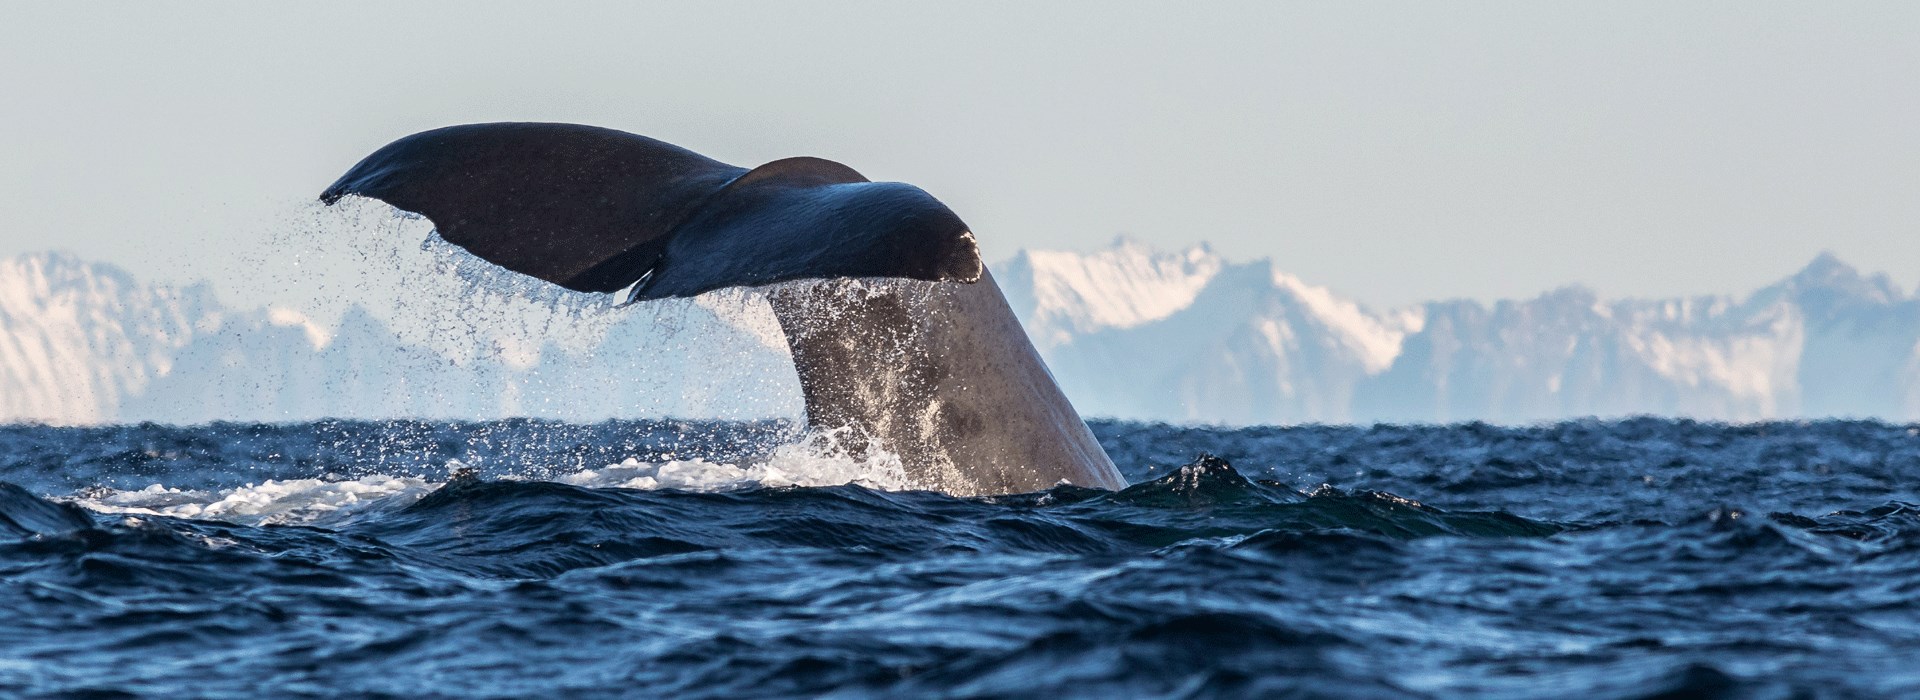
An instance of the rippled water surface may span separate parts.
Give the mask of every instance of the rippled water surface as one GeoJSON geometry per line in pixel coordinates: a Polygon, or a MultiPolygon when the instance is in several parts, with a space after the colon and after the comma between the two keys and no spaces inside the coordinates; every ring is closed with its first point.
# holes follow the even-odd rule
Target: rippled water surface
{"type": "Polygon", "coordinates": [[[1074,489],[979,500],[900,490],[883,469],[782,447],[783,426],[664,423],[321,423],[283,426],[0,428],[0,691],[9,694],[224,696],[937,696],[1716,697],[1896,697],[1920,695],[1920,526],[1920,428],[1847,422],[1728,426],[1646,419],[1513,429],[1485,426],[1202,429],[1123,423],[1096,423],[1096,433],[1136,486],[1118,493],[1074,489]]]}

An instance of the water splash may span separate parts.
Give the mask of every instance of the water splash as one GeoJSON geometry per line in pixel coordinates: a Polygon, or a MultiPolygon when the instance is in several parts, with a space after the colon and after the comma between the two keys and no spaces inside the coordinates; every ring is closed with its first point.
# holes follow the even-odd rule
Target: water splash
{"type": "MultiPolygon", "coordinates": [[[[122,490],[100,487],[84,490],[69,500],[94,512],[222,521],[248,525],[304,525],[336,527],[370,515],[402,508],[458,479],[471,478],[478,472],[458,459],[445,464],[446,478],[431,479],[413,475],[371,474],[354,478],[332,475],[315,478],[275,479],[228,488],[204,489],[182,488],[155,483],[139,489],[122,490]]],[[[798,440],[779,445],[763,458],[729,460],[698,456],[641,459],[635,456],[600,468],[558,473],[536,468],[492,475],[504,481],[551,481],[580,487],[720,492],[767,488],[856,485],[875,490],[898,491],[926,487],[909,480],[898,456],[882,449],[867,449],[857,455],[845,445],[848,429],[804,433],[798,440]]]]}
{"type": "MultiPolygon", "coordinates": [[[[309,202],[292,211],[253,259],[254,272],[231,283],[256,287],[243,293],[272,296],[279,307],[315,321],[313,370],[294,373],[301,382],[348,388],[333,393],[356,398],[303,397],[302,407],[324,402],[331,410],[296,417],[386,418],[408,416],[487,418],[530,416],[582,421],[638,417],[754,419],[799,417],[804,409],[786,345],[764,295],[754,290],[726,290],[691,299],[660,300],[622,308],[618,296],[577,292],[500,268],[437,236],[431,222],[372,200],[350,197],[331,207],[309,202]]],[[[226,395],[285,394],[266,373],[253,369],[224,379],[226,395]]],[[[272,365],[280,347],[262,349],[261,365],[272,365]]]]}
{"type": "Polygon", "coordinates": [[[898,455],[881,449],[869,449],[857,457],[842,444],[850,430],[845,428],[828,431],[809,431],[799,442],[780,445],[767,460],[737,464],[711,461],[700,457],[646,463],[634,457],[598,470],[587,470],[558,478],[559,482],[577,486],[661,489],[709,492],[762,488],[856,485],[878,490],[897,491],[923,487],[909,479],[898,455]]]}

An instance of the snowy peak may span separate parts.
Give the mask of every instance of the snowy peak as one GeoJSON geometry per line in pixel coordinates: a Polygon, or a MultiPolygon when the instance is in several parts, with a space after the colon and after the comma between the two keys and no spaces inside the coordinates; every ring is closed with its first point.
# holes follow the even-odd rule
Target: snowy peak
{"type": "Polygon", "coordinates": [[[139,284],[119,268],[86,262],[66,254],[46,253],[0,259],[0,420],[25,420],[61,424],[89,423],[112,419],[121,403],[167,372],[179,349],[219,324],[218,306],[204,285],[184,289],[139,284]]]}
{"type": "Polygon", "coordinates": [[[1381,313],[1278,270],[1270,260],[1230,264],[1204,245],[1166,254],[1124,238],[1108,248],[1088,253],[1031,250],[1002,266],[1001,282],[1062,386],[1089,415],[1228,422],[1263,422],[1276,415],[1346,416],[1351,379],[1385,372],[1399,354],[1404,337],[1422,327],[1422,309],[1381,313]]]}
{"type": "MultiPolygon", "coordinates": [[[[191,326],[218,307],[210,290],[204,283],[183,288],[139,284],[130,274],[114,266],[85,261],[66,253],[49,252],[21,255],[0,260],[0,313],[14,313],[23,318],[34,312],[54,315],[91,309],[111,309],[136,313],[142,321],[182,321],[191,326]],[[177,312],[180,317],[163,319],[149,315],[154,312],[177,312]]],[[[107,321],[105,317],[93,317],[86,320],[107,321]]]]}
{"type": "Polygon", "coordinates": [[[1109,328],[1126,328],[1161,319],[1186,307],[1224,265],[1222,259],[1203,243],[1176,253],[1159,253],[1134,240],[1122,238],[1106,249],[1087,254],[1058,251],[1023,251],[999,267],[1006,278],[998,280],[1038,346],[1049,347],[1073,336],[1109,328]]]}
{"type": "Polygon", "coordinates": [[[1823,252],[1804,268],[1793,275],[1756,293],[1748,302],[1755,305],[1786,303],[1796,307],[1810,320],[1821,323],[1837,321],[1869,309],[1885,307],[1907,300],[1909,296],[1884,273],[1865,275],[1828,252],[1823,252]]]}
{"type": "Polygon", "coordinates": [[[1274,290],[1282,294],[1355,356],[1370,375],[1387,369],[1398,355],[1407,334],[1420,331],[1424,324],[1424,309],[1412,308],[1389,313],[1377,313],[1359,303],[1339,297],[1326,287],[1310,285],[1291,275],[1275,271],[1269,274],[1274,290]]]}
{"type": "Polygon", "coordinates": [[[1831,253],[1823,251],[1803,269],[1782,282],[1780,286],[1801,293],[1824,291],[1873,303],[1892,303],[1903,299],[1907,296],[1885,273],[1866,276],[1831,253]]]}

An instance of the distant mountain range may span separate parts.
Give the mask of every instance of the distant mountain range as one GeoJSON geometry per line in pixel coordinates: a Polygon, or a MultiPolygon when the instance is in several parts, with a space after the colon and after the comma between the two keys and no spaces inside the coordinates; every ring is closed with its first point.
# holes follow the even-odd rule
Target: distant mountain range
{"type": "Polygon", "coordinates": [[[205,284],[182,288],[141,284],[118,268],[57,253],[0,259],[0,421],[81,424],[141,421],[201,423],[217,420],[303,421],[327,418],[494,418],[528,416],[590,421],[618,417],[669,416],[746,418],[801,414],[801,402],[789,360],[753,334],[752,318],[723,320],[708,306],[727,311],[724,304],[669,303],[596,315],[559,307],[543,317],[450,313],[409,319],[415,326],[398,330],[358,305],[349,307],[338,323],[326,329],[294,309],[225,309],[205,284]]]}
{"type": "MultiPolygon", "coordinates": [[[[1785,279],[1746,296],[1607,301],[1575,286],[1521,301],[1444,301],[1385,311],[1369,308],[1280,271],[1269,261],[1229,263],[1203,245],[1170,253],[1123,241],[1096,252],[1025,251],[995,267],[995,275],[1062,386],[1086,416],[1212,423],[1535,421],[1575,417],[1656,414],[1723,420],[1839,416],[1920,419],[1920,302],[1882,275],[1867,276],[1827,254],[1785,279]]],[[[181,288],[141,283],[120,269],[57,253],[0,259],[0,420],[79,424],[149,420],[179,423],[405,417],[442,418],[550,417],[577,420],[646,416],[718,417],[799,416],[798,387],[764,309],[732,299],[650,305],[618,311],[551,310],[547,317],[469,320],[466,314],[417,319],[354,307],[326,328],[295,309],[224,307],[205,284],[181,288]]]]}
{"type": "Polygon", "coordinates": [[[1091,254],[1027,251],[1003,266],[1009,295],[1069,396],[1089,415],[1220,423],[1536,421],[1577,417],[1652,414],[1738,421],[1786,417],[1854,416],[1906,420],[1920,417],[1920,303],[1882,275],[1866,276],[1830,255],[1821,255],[1800,272],[1740,299],[1716,296],[1654,300],[1603,300],[1590,290],[1571,286],[1524,301],[1441,301],[1388,311],[1373,310],[1275,269],[1271,261],[1229,264],[1203,246],[1172,254],[1125,242],[1091,254]]]}

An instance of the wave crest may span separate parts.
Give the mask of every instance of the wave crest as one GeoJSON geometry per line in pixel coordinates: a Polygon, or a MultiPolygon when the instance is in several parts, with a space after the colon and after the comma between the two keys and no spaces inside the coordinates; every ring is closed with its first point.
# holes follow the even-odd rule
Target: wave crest
{"type": "MultiPolygon", "coordinates": [[[[267,524],[337,526],[371,513],[405,507],[448,483],[410,475],[374,474],[353,478],[334,475],[300,479],[273,479],[226,489],[177,488],[158,483],[132,490],[97,488],[77,494],[71,502],[95,512],[223,521],[251,525],[267,524]]],[[[899,491],[922,487],[910,481],[897,454],[872,449],[857,457],[846,447],[847,429],[808,432],[798,441],[781,445],[763,458],[716,462],[700,456],[647,461],[632,457],[600,468],[560,474],[502,473],[489,476],[508,481],[548,480],[578,487],[719,492],[767,488],[855,485],[876,490],[899,491]]],[[[457,459],[445,464],[453,479],[477,472],[457,459]]]]}

